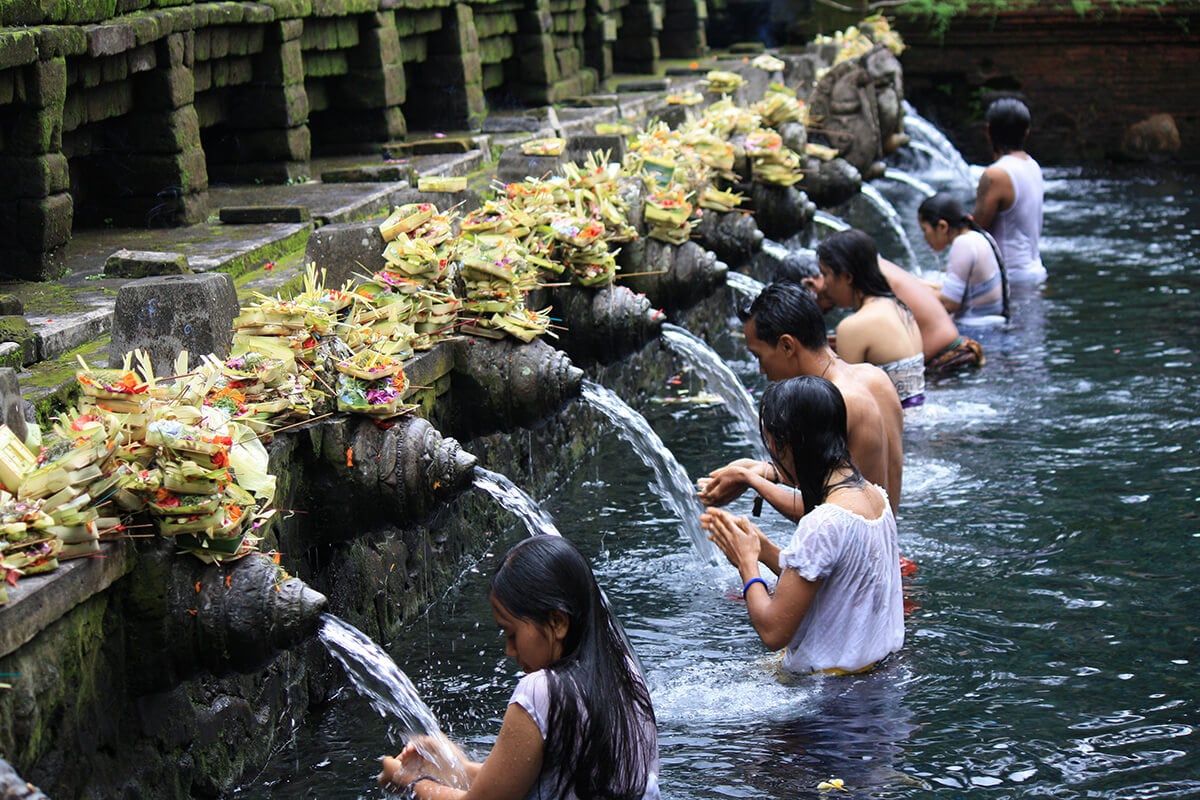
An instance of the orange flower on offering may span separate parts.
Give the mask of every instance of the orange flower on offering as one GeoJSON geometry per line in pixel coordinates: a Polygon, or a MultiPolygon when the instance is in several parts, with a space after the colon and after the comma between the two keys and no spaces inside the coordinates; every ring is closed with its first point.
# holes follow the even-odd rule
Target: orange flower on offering
{"type": "Polygon", "coordinates": [[[117,390],[135,394],[147,392],[148,387],[145,383],[141,382],[135,374],[131,372],[125,372],[113,387],[117,390]]]}
{"type": "Polygon", "coordinates": [[[241,506],[234,504],[226,505],[226,510],[228,518],[233,522],[237,522],[243,514],[243,509],[241,506]]]}
{"type": "Polygon", "coordinates": [[[228,454],[223,450],[213,454],[212,453],[211,460],[214,466],[219,467],[223,467],[229,465],[228,454]]]}

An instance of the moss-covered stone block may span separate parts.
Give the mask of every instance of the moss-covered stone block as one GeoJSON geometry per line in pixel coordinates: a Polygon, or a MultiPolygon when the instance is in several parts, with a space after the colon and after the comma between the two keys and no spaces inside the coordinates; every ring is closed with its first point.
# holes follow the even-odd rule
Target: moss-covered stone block
{"type": "Polygon", "coordinates": [[[84,101],[86,109],[87,121],[91,123],[114,119],[129,113],[134,104],[133,84],[126,82],[105,83],[88,91],[84,101]]]}
{"type": "Polygon", "coordinates": [[[61,58],[34,62],[25,73],[25,102],[33,108],[53,108],[61,106],[67,95],[67,60],[61,58]]]}
{"type": "Polygon", "coordinates": [[[194,106],[189,105],[184,108],[158,111],[134,112],[128,116],[133,148],[136,152],[159,154],[179,153],[201,147],[199,119],[194,106]]]}
{"type": "Polygon", "coordinates": [[[193,70],[182,66],[174,66],[169,68],[153,70],[138,76],[135,83],[139,108],[158,110],[176,110],[192,106],[196,91],[195,74],[193,70]]]}
{"type": "Polygon", "coordinates": [[[43,0],[46,21],[54,23],[73,24],[94,23],[113,18],[116,14],[117,0],[43,0]]]}
{"type": "Polygon", "coordinates": [[[68,270],[64,247],[47,252],[11,247],[0,247],[0,263],[3,274],[16,279],[35,282],[52,281],[62,277],[68,270]]]}
{"type": "Polygon", "coordinates": [[[24,30],[0,30],[0,70],[7,69],[32,63],[38,59],[37,41],[32,31],[24,30]]]}
{"type": "Polygon", "coordinates": [[[305,76],[309,78],[321,78],[344,75],[349,72],[346,54],[340,51],[315,51],[308,54],[304,59],[304,68],[305,76]]]}
{"type": "Polygon", "coordinates": [[[106,276],[137,279],[151,276],[192,274],[185,254],[172,252],[140,251],[121,249],[109,255],[105,261],[104,272],[106,276]]]}
{"type": "Polygon", "coordinates": [[[0,186],[8,187],[15,197],[28,198],[38,198],[66,191],[69,186],[69,176],[67,158],[62,153],[49,153],[37,156],[8,156],[0,155],[0,186]]]}
{"type": "Polygon", "coordinates": [[[58,107],[31,111],[18,115],[12,125],[4,147],[5,153],[15,155],[39,155],[62,150],[62,108],[58,107]]]}
{"type": "Polygon", "coordinates": [[[124,53],[120,55],[108,57],[101,60],[101,66],[102,82],[111,83],[122,81],[127,78],[129,73],[128,66],[128,53],[124,53]]]}
{"type": "Polygon", "coordinates": [[[113,22],[105,24],[91,26],[87,28],[88,38],[88,47],[87,54],[91,57],[96,58],[121,54],[131,49],[137,45],[137,39],[135,29],[130,25],[124,22],[113,22]]]}
{"type": "Polygon", "coordinates": [[[276,91],[267,93],[253,92],[238,93],[231,103],[230,121],[235,123],[242,122],[247,127],[272,127],[287,128],[299,126],[307,123],[309,112],[308,96],[302,84],[281,87],[276,91]]]}
{"type": "Polygon", "coordinates": [[[20,229],[20,243],[31,250],[45,252],[60,247],[69,241],[74,210],[72,198],[67,192],[62,192],[43,198],[18,201],[18,214],[20,229]]]}
{"type": "Polygon", "coordinates": [[[11,342],[18,345],[20,353],[20,366],[31,363],[37,360],[37,337],[31,326],[23,316],[7,315],[0,317],[0,342],[11,342]]]}
{"type": "Polygon", "coordinates": [[[421,63],[426,61],[428,57],[428,43],[425,37],[421,36],[412,36],[400,40],[401,61],[405,63],[421,63]]]}
{"type": "Polygon", "coordinates": [[[43,22],[45,17],[41,4],[36,0],[6,0],[0,7],[0,27],[37,25],[43,22]]]}
{"type": "Polygon", "coordinates": [[[260,52],[264,45],[264,32],[262,26],[244,24],[233,28],[229,31],[229,54],[235,56],[244,56],[260,52]]]}
{"type": "Polygon", "coordinates": [[[32,30],[37,40],[37,49],[39,57],[45,59],[81,55],[87,50],[87,36],[85,30],[78,26],[67,26],[47,25],[32,30]]]}

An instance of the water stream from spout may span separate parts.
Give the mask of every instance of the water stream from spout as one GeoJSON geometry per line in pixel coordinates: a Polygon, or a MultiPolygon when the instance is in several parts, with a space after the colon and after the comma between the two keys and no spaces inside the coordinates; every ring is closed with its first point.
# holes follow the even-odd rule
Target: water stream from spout
{"type": "Polygon", "coordinates": [[[974,184],[970,167],[957,149],[938,128],[919,114],[906,100],[903,105],[905,114],[904,123],[906,131],[910,138],[909,147],[925,152],[946,164],[973,188],[974,184]]]}
{"type": "Polygon", "coordinates": [[[849,230],[851,226],[839,217],[823,210],[818,209],[814,214],[813,221],[816,224],[821,225],[835,232],[839,232],[849,230]]]}
{"type": "Polygon", "coordinates": [[[929,184],[917,177],[897,168],[887,166],[882,177],[885,179],[904,184],[917,190],[926,198],[934,196],[938,191],[929,184]]]}
{"type": "Polygon", "coordinates": [[[698,500],[696,490],[683,467],[650,426],[644,417],[613,392],[600,384],[584,379],[582,386],[582,399],[612,422],[619,436],[631,444],[639,457],[654,473],[656,487],[664,504],[678,515],[682,526],[691,540],[698,557],[705,561],[715,558],[715,547],[706,537],[699,524],[699,517],[703,510],[698,500]]]}
{"type": "MultiPolygon", "coordinates": [[[[755,402],[739,378],[718,354],[703,340],[684,328],[670,323],[664,323],[661,329],[664,340],[672,350],[686,359],[704,380],[708,387],[723,400],[746,435],[748,442],[758,446],[760,458],[767,454],[762,450],[758,433],[758,414],[755,402]]],[[[763,288],[760,282],[759,291],[763,288]]]]}
{"type": "Polygon", "coordinates": [[[444,735],[432,711],[419,695],[411,681],[388,654],[361,631],[332,615],[323,613],[318,637],[343,667],[351,683],[380,715],[396,724],[405,740],[417,737],[415,743],[419,751],[445,774],[448,783],[460,788],[467,787],[464,766],[457,750],[444,735]]]}
{"type": "Polygon", "coordinates": [[[726,274],[726,282],[729,287],[746,297],[750,303],[760,294],[764,287],[763,283],[755,278],[747,274],[735,271],[731,271],[726,274]]]}
{"type": "Polygon", "coordinates": [[[899,241],[903,247],[908,261],[909,269],[918,267],[918,261],[906,231],[894,206],[874,186],[864,183],[861,188],[861,195],[881,213],[884,222],[899,241]]]}
{"type": "Polygon", "coordinates": [[[475,471],[474,486],[488,494],[504,508],[512,513],[522,521],[530,535],[560,535],[558,528],[551,517],[533,498],[504,475],[476,466],[475,471]]]}

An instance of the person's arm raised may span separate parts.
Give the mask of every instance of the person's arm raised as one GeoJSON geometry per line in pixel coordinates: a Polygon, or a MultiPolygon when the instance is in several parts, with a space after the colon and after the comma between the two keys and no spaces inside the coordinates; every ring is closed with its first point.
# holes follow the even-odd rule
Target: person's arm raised
{"type": "Polygon", "coordinates": [[[1011,179],[1006,171],[1000,167],[992,165],[985,169],[978,184],[973,216],[976,223],[985,229],[992,230],[997,214],[1013,205],[1013,189],[1011,179]]]}
{"type": "Polygon", "coordinates": [[[435,778],[422,779],[405,775],[397,777],[392,784],[409,787],[417,800],[522,800],[536,783],[541,770],[544,753],[544,742],[536,723],[525,709],[516,703],[510,703],[507,708],[495,745],[485,761],[479,765],[466,792],[438,782],[435,778]]]}

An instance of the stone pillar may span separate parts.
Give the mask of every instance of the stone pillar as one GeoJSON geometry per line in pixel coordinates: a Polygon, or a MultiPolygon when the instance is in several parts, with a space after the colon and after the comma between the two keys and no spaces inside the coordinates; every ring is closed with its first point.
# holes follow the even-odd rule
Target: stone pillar
{"type": "Polygon", "coordinates": [[[428,54],[422,74],[428,92],[434,99],[437,107],[429,110],[429,121],[444,128],[475,130],[479,128],[487,110],[483,89],[482,64],[478,51],[479,43],[471,7],[464,4],[456,4],[444,11],[442,29],[428,38],[428,54]]]}
{"type": "Polygon", "coordinates": [[[184,349],[190,352],[189,364],[196,364],[202,354],[213,353],[222,358],[228,355],[232,341],[232,322],[238,311],[238,301],[232,279],[225,273],[162,276],[132,281],[121,288],[115,304],[109,356],[109,366],[118,367],[127,351],[141,349],[150,353],[156,375],[171,375],[176,356],[184,349]]]}
{"type": "Polygon", "coordinates": [[[660,44],[662,56],[666,58],[698,58],[707,52],[706,30],[707,10],[706,0],[665,0],[663,29],[660,35],[660,44]]]}
{"type": "Polygon", "coordinates": [[[622,23],[613,51],[615,71],[625,73],[638,73],[651,74],[657,72],[658,61],[661,56],[659,37],[663,20],[662,0],[632,0],[621,14],[622,23]]]}
{"type": "Polygon", "coordinates": [[[619,26],[619,14],[615,12],[616,0],[588,0],[585,11],[586,21],[584,36],[584,62],[590,69],[594,70],[600,80],[610,77],[614,73],[613,45],[617,38],[619,26]]]}
{"type": "Polygon", "coordinates": [[[28,436],[28,426],[25,418],[24,407],[16,372],[13,368],[5,367],[0,369],[0,422],[6,425],[18,439],[24,442],[28,436]]]}
{"type": "Polygon", "coordinates": [[[69,190],[68,162],[62,153],[63,110],[67,85],[66,59],[58,56],[39,61],[33,34],[22,31],[0,37],[0,101],[7,97],[5,113],[0,119],[0,181],[5,187],[0,204],[0,272],[14,278],[29,280],[53,280],[65,272],[64,248],[70,237],[75,208],[69,190]]]}
{"type": "Polygon", "coordinates": [[[528,103],[551,104],[594,91],[597,83],[596,71],[586,66],[584,56],[587,21],[587,0],[537,0],[518,13],[519,78],[521,98],[528,103]]]}
{"type": "Polygon", "coordinates": [[[208,216],[208,175],[205,155],[200,142],[200,125],[195,106],[194,61],[194,31],[169,34],[156,43],[154,68],[138,74],[134,80],[135,110],[129,114],[128,126],[133,138],[133,151],[144,157],[143,163],[153,169],[152,182],[162,186],[154,192],[153,199],[143,202],[148,207],[139,223],[154,227],[166,227],[199,223],[208,216]]]}
{"type": "Polygon", "coordinates": [[[229,166],[239,182],[260,181],[268,183],[282,183],[308,177],[311,152],[311,137],[308,125],[310,106],[304,83],[305,76],[301,40],[306,25],[303,19],[286,19],[264,24],[263,47],[253,58],[253,80],[237,89],[226,124],[236,142],[234,153],[235,164],[229,166]]]}
{"type": "Polygon", "coordinates": [[[406,123],[401,107],[407,96],[406,78],[394,11],[384,11],[359,17],[359,45],[347,53],[348,72],[334,83],[340,86],[336,92],[339,106],[337,129],[326,132],[342,143],[383,142],[400,139],[406,134],[406,123]]]}

